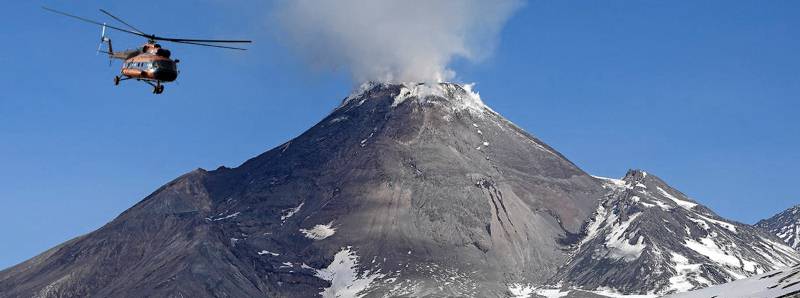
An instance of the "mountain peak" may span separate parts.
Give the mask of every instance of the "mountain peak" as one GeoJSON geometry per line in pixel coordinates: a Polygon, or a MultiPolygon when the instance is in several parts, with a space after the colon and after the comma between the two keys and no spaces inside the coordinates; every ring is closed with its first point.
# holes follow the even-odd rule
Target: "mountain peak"
{"type": "Polygon", "coordinates": [[[625,294],[660,295],[699,288],[765,272],[796,263],[800,258],[790,247],[783,245],[769,235],[750,226],[727,220],[691,199],[656,176],[640,170],[629,170],[623,179],[596,178],[602,179],[609,194],[599,205],[594,217],[583,229],[583,238],[576,247],[574,255],[550,283],[595,290],[609,288],[625,294]]]}
{"type": "Polygon", "coordinates": [[[649,175],[646,171],[639,169],[629,169],[623,179],[624,180],[628,181],[629,180],[640,180],[645,178],[649,175]]]}
{"type": "Polygon", "coordinates": [[[760,220],[755,226],[760,229],[776,236],[795,249],[800,250],[800,205],[796,205],[783,211],[782,211],[767,219],[760,220]]]}
{"type": "Polygon", "coordinates": [[[473,90],[475,84],[462,84],[449,82],[435,83],[410,82],[402,83],[367,82],[358,87],[353,93],[344,99],[339,108],[352,105],[361,106],[366,100],[375,99],[386,99],[383,97],[372,95],[384,92],[391,92],[391,106],[396,107],[410,100],[414,100],[420,103],[434,102],[441,103],[455,110],[467,110],[477,115],[481,114],[488,111],[494,113],[491,109],[486,106],[481,99],[479,94],[473,90]]]}

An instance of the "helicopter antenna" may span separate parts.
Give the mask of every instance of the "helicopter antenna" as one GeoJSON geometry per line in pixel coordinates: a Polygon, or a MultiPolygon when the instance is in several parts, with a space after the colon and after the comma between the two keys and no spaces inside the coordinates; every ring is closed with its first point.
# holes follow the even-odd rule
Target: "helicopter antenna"
{"type": "Polygon", "coordinates": [[[121,19],[113,15],[107,11],[103,9],[99,9],[101,12],[107,15],[121,23],[125,25],[134,31],[141,34],[145,34],[140,30],[121,19]]]}

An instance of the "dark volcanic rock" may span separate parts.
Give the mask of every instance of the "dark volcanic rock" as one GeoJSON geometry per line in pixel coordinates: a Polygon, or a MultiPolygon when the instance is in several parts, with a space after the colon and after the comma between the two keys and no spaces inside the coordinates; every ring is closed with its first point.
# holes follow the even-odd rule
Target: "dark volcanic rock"
{"type": "Polygon", "coordinates": [[[477,96],[460,85],[397,85],[373,84],[352,96],[324,120],[300,136],[233,169],[223,168],[212,171],[196,170],[164,186],[99,230],[66,242],[26,262],[0,272],[0,293],[5,297],[301,297],[343,295],[439,297],[444,296],[507,296],[507,283],[532,284],[546,282],[567,259],[567,251],[605,193],[601,181],[592,178],[548,146],[484,106],[477,96]]]}
{"type": "Polygon", "coordinates": [[[800,205],[797,205],[781,212],[768,219],[760,220],[755,226],[760,229],[776,236],[795,249],[800,251],[800,205]]]}

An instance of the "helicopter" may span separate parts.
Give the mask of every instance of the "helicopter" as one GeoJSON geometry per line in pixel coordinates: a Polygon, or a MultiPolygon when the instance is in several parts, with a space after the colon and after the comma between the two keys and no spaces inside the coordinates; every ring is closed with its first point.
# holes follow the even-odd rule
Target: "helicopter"
{"type": "Polygon", "coordinates": [[[161,41],[234,50],[247,50],[243,48],[219,44],[242,43],[249,43],[253,41],[246,40],[187,39],[157,36],[153,34],[147,34],[105,10],[99,10],[128,28],[121,28],[74,15],[43,6],[44,10],[93,24],[101,26],[101,36],[97,51],[108,55],[109,63],[114,59],[123,60],[120,75],[114,76],[114,84],[119,85],[121,81],[132,80],[141,81],[153,87],[153,94],[161,94],[164,90],[164,83],[176,81],[179,73],[177,66],[180,60],[171,58],[171,52],[167,49],[162,47],[157,41],[161,41]],[[106,28],[146,38],[148,40],[141,47],[117,52],[113,50],[112,41],[106,34],[106,28]],[[101,49],[105,43],[107,50],[101,49]]]}

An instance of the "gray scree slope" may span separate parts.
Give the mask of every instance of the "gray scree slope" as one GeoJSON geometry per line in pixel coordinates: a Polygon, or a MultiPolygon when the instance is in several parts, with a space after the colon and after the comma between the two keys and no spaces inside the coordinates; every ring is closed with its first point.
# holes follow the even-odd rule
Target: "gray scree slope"
{"type": "Polygon", "coordinates": [[[59,245],[23,263],[0,272],[0,292],[5,297],[301,297],[360,293],[374,298],[386,295],[426,297],[453,296],[507,296],[507,283],[544,283],[567,258],[569,248],[605,193],[601,181],[586,174],[560,154],[484,106],[477,96],[460,85],[402,85],[372,84],[347,99],[325,119],[300,136],[233,169],[196,170],[170,182],[98,230],[59,245]]]}

